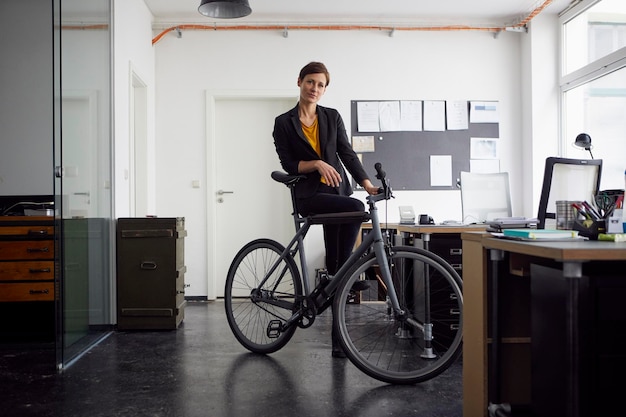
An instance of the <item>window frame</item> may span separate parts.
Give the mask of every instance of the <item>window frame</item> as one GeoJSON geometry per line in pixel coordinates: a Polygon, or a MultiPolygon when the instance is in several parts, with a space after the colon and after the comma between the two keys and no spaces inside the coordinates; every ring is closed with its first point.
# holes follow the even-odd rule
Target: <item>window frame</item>
{"type": "Polygon", "coordinates": [[[560,45],[560,53],[559,72],[560,76],[559,83],[560,92],[559,99],[560,116],[559,125],[559,134],[560,140],[558,146],[558,151],[560,156],[566,156],[565,148],[570,146],[573,140],[571,137],[567,137],[567,109],[566,96],[569,91],[602,78],[616,71],[626,68],[626,47],[621,48],[603,57],[589,63],[580,68],[565,74],[563,73],[566,66],[566,25],[581,14],[602,1],[603,0],[579,0],[577,3],[573,4],[559,15],[560,35],[559,43],[560,45]]]}

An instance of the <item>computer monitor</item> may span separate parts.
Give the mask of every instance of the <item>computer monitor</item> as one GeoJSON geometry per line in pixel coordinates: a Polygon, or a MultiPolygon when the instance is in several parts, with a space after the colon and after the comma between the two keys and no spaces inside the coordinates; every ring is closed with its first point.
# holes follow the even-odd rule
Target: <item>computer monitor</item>
{"type": "Polygon", "coordinates": [[[461,172],[460,176],[461,196],[463,223],[481,223],[493,220],[499,218],[511,217],[512,213],[509,183],[509,177],[507,172],[493,173],[479,173],[461,172]]]}
{"type": "Polygon", "coordinates": [[[546,228],[546,224],[551,228],[556,221],[546,220],[556,218],[556,201],[560,200],[593,202],[599,188],[601,176],[602,164],[602,159],[576,159],[549,157],[546,160],[542,190],[539,204],[537,228],[542,229],[546,228]]]}

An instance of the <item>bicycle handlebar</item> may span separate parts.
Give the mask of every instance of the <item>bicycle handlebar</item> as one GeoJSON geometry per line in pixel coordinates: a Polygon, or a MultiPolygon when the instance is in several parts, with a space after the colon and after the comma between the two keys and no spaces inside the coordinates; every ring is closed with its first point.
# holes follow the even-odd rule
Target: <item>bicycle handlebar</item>
{"type": "Polygon", "coordinates": [[[391,187],[387,178],[386,177],[386,172],[382,168],[382,164],[378,161],[374,166],[377,173],[376,176],[377,179],[381,180],[382,184],[382,188],[379,188],[378,195],[382,194],[382,199],[387,200],[393,198],[392,191],[391,187]]]}
{"type": "Polygon", "coordinates": [[[386,176],[386,173],[382,170],[382,166],[380,162],[377,162],[374,167],[377,173],[376,178],[382,180],[384,180],[386,176]]]}

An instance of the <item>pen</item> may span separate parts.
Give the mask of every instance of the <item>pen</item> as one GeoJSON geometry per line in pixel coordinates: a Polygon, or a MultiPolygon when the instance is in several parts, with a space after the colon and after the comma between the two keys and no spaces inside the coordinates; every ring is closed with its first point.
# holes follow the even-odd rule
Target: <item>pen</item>
{"type": "Polygon", "coordinates": [[[595,220],[600,219],[601,217],[592,206],[587,203],[587,201],[583,201],[582,204],[583,206],[586,210],[593,218],[595,220]]]}
{"type": "Polygon", "coordinates": [[[587,219],[591,219],[591,216],[586,212],[584,208],[579,205],[575,203],[572,203],[572,207],[576,210],[579,215],[581,215],[587,219]]]}

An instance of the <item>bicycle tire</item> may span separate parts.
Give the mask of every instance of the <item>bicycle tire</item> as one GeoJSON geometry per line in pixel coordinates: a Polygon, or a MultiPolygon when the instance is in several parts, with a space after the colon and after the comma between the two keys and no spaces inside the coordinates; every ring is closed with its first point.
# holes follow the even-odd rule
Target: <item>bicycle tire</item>
{"type": "MultiPolygon", "coordinates": [[[[341,344],[347,356],[361,371],[378,380],[394,384],[414,384],[433,378],[447,369],[456,359],[461,352],[462,340],[462,298],[461,279],[453,268],[439,256],[419,248],[400,246],[391,249],[391,255],[388,260],[394,284],[401,308],[411,319],[411,323],[395,316],[391,311],[389,301],[369,300],[361,293],[362,299],[357,303],[349,303],[349,296],[355,281],[376,273],[377,261],[373,252],[361,258],[347,274],[335,297],[334,314],[335,326],[339,331],[341,344]],[[427,278],[430,285],[430,309],[433,336],[430,349],[425,349],[424,324],[426,296],[425,284],[427,278]],[[429,271],[428,278],[422,271],[429,271]]],[[[370,286],[379,281],[370,281],[370,286]]]]}
{"type": "Polygon", "coordinates": [[[277,323],[284,324],[292,315],[296,308],[296,301],[301,299],[302,287],[299,271],[292,255],[283,259],[262,288],[257,287],[286,248],[277,242],[269,239],[258,239],[248,243],[237,254],[230,265],[225,286],[225,310],[228,323],[236,339],[247,349],[256,353],[272,353],[282,348],[292,338],[297,326],[291,326],[283,331],[276,332],[270,337],[269,327],[272,322],[276,328],[277,323]],[[287,303],[290,309],[265,302],[261,299],[253,300],[253,291],[262,291],[265,297],[287,303]]]}

